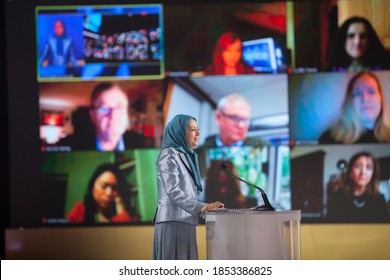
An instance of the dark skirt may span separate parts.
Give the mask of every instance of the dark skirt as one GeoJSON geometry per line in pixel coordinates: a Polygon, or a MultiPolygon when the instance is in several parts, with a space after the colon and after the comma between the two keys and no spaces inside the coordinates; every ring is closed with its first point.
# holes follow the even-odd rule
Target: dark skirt
{"type": "Polygon", "coordinates": [[[196,239],[196,225],[180,222],[176,222],[163,222],[155,224],[154,228],[153,251],[153,260],[198,260],[198,253],[196,239]]]}

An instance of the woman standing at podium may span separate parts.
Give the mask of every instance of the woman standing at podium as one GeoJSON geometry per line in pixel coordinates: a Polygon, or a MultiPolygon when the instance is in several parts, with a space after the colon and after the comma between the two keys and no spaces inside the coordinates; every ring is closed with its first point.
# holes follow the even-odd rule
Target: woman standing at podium
{"type": "Polygon", "coordinates": [[[199,130],[197,122],[195,118],[187,115],[176,115],[166,126],[163,137],[161,151],[156,162],[157,170],[158,204],[154,220],[153,259],[158,260],[181,259],[198,259],[198,253],[196,239],[196,226],[199,222],[199,217],[206,211],[212,211],[225,206],[218,201],[209,204],[197,201],[198,192],[202,191],[201,178],[199,171],[197,154],[192,150],[198,145],[199,137],[199,130]]]}

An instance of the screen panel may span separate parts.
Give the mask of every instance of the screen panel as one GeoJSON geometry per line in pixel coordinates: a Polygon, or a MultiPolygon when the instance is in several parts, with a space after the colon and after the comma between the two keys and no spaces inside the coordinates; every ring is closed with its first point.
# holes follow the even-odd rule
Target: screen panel
{"type": "MultiPolygon", "coordinates": [[[[366,120],[380,118],[389,119],[389,113],[387,109],[390,100],[389,71],[371,71],[362,76],[362,72],[326,73],[318,73],[294,74],[290,76],[289,89],[290,99],[291,133],[291,139],[296,145],[305,144],[331,143],[338,142],[342,143],[344,140],[336,140],[325,138],[325,134],[328,130],[339,126],[340,121],[345,125],[339,130],[349,127],[353,130],[353,122],[360,117],[366,120]],[[359,97],[360,93],[366,91],[379,98],[369,99],[365,99],[366,95],[359,97]]],[[[346,138],[345,143],[348,141],[354,142],[373,143],[378,142],[389,143],[388,139],[379,140],[368,138],[363,138],[353,141],[346,138]]]]}
{"type": "Polygon", "coordinates": [[[211,76],[170,79],[169,91],[164,106],[167,112],[166,122],[177,114],[187,114],[196,116],[200,131],[199,145],[195,150],[199,156],[200,169],[203,179],[204,192],[200,193],[199,199],[208,201],[216,199],[219,194],[221,200],[225,199],[227,208],[247,208],[263,204],[260,192],[248,184],[257,185],[269,193],[269,198],[273,204],[285,209],[290,209],[289,192],[289,145],[287,75],[281,74],[255,75],[238,75],[233,77],[219,76],[211,76]],[[237,180],[229,177],[221,167],[221,163],[229,166],[235,174],[250,183],[238,184],[237,180]],[[237,117],[238,123],[232,120],[232,116],[237,117]],[[236,142],[233,146],[228,145],[229,141],[236,142]],[[230,196],[237,196],[236,201],[230,196]],[[225,102],[224,109],[220,107],[225,102]]]}
{"type": "Polygon", "coordinates": [[[340,144],[338,145],[328,145],[296,146],[291,151],[291,178],[292,208],[301,209],[303,221],[310,222],[351,223],[379,223],[388,222],[389,217],[388,212],[389,191],[388,174],[385,162],[389,159],[389,144],[377,144],[365,145],[361,144],[347,145],[340,144]],[[372,193],[375,188],[377,192],[373,199],[370,195],[357,195],[359,189],[358,185],[351,185],[356,180],[363,184],[364,180],[370,181],[369,187],[372,193]],[[354,179],[354,169],[364,165],[367,158],[370,165],[369,169],[374,169],[372,177],[363,172],[354,179]],[[356,195],[345,195],[345,187],[352,188],[356,195]],[[372,165],[372,160],[377,161],[378,173],[372,165]],[[357,160],[352,159],[357,155],[357,160]]]}
{"type": "Polygon", "coordinates": [[[123,150],[138,148],[156,148],[160,146],[163,127],[162,115],[163,93],[163,84],[161,80],[121,80],[114,83],[105,81],[71,82],[49,82],[41,83],[39,87],[40,93],[40,113],[42,117],[39,127],[42,152],[101,151],[123,150]],[[105,148],[99,145],[96,139],[101,139],[100,133],[110,133],[114,134],[122,132],[123,146],[119,147],[105,148]],[[106,96],[110,101],[105,101],[104,97],[99,97],[95,99],[91,97],[93,91],[101,87],[108,88],[102,92],[107,92],[106,96]],[[99,108],[94,108],[95,102],[103,102],[99,108]],[[126,108],[121,108],[121,100],[126,101],[126,108]],[[107,113],[103,110],[112,110],[107,113]],[[58,123],[59,118],[62,122],[58,123]]]}
{"type": "Polygon", "coordinates": [[[165,5],[165,19],[166,69],[170,76],[228,75],[227,71],[217,70],[224,65],[230,65],[228,61],[223,62],[222,49],[230,53],[231,65],[237,65],[240,59],[242,69],[237,68],[238,74],[245,74],[269,72],[285,72],[289,63],[289,51],[287,47],[286,6],[285,1],[274,1],[258,3],[252,1],[220,3],[211,1],[202,3],[192,3],[172,5],[165,5]],[[255,40],[268,40],[275,46],[265,45],[261,47],[252,48],[250,54],[251,58],[260,59],[263,63],[270,64],[275,57],[273,53],[277,44],[278,58],[278,67],[254,67],[249,62],[249,52],[243,48],[245,42],[255,40]],[[182,23],[187,28],[182,28],[178,22],[182,23]]]}
{"type": "Polygon", "coordinates": [[[125,78],[136,79],[145,78],[143,79],[161,78],[164,72],[162,30],[163,16],[162,5],[153,5],[87,6],[40,6],[36,8],[37,42],[37,59],[38,81],[74,80],[109,79],[121,79],[125,78]]]}
{"type": "Polygon", "coordinates": [[[388,20],[390,13],[387,1],[351,1],[339,0],[337,1],[298,1],[294,3],[294,7],[289,22],[294,31],[291,44],[292,56],[292,71],[296,73],[325,72],[338,72],[372,70],[390,70],[389,48],[389,36],[390,24],[388,20]]]}
{"type": "MultiPolygon", "coordinates": [[[[389,142],[342,144],[320,143],[320,137],[339,117],[348,82],[359,72],[346,69],[327,70],[327,49],[332,37],[346,19],[353,16],[365,17],[371,22],[388,54],[388,14],[390,10],[387,1],[263,1],[191,2],[163,1],[159,4],[141,5],[132,1],[125,5],[114,2],[109,5],[98,0],[69,5],[63,1],[34,1],[27,4],[20,1],[6,2],[6,82],[8,118],[5,125],[9,136],[9,157],[5,160],[10,169],[10,227],[71,226],[84,226],[80,223],[70,224],[66,216],[76,203],[84,200],[91,175],[101,162],[121,166],[132,195],[130,201],[139,219],[118,223],[130,225],[152,222],[155,208],[155,165],[165,124],[176,114],[185,113],[197,117],[201,132],[201,145],[205,144],[207,137],[219,133],[215,114],[218,102],[223,96],[236,93],[249,99],[252,108],[247,136],[268,143],[258,148],[255,144],[238,147],[211,147],[206,149],[201,167],[205,191],[198,197],[203,201],[212,182],[207,179],[221,172],[221,163],[228,165],[239,176],[265,190],[276,209],[302,209],[302,222],[318,223],[335,222],[327,217],[328,190],[339,176],[337,164],[342,159],[348,161],[354,153],[368,150],[378,158],[380,170],[379,190],[388,205],[388,156],[389,142]],[[91,109],[99,109],[91,104],[91,97],[94,87],[102,83],[115,83],[123,87],[129,99],[128,130],[142,135],[142,146],[134,145],[119,151],[112,150],[97,152],[96,143],[88,148],[77,148],[71,144],[59,144],[59,139],[66,138],[81,130],[85,135],[81,143],[96,139],[90,129],[91,109]],[[218,39],[225,31],[234,31],[242,40],[242,56],[247,65],[260,63],[260,68],[251,72],[228,74],[211,74],[205,70],[213,61],[213,51],[218,39]],[[46,40],[52,33],[57,18],[64,22],[69,36],[74,38],[76,66],[38,66],[46,40]],[[105,56],[99,50],[113,41],[122,42],[127,40],[135,44],[141,42],[148,51],[148,58],[142,61],[145,52],[137,51],[135,56],[123,55],[113,47],[105,56]],[[141,65],[135,72],[129,72],[129,65],[141,65]],[[268,43],[259,47],[261,51],[250,49],[263,41],[268,43]],[[280,68],[273,62],[281,58],[280,68]],[[319,176],[311,176],[309,170],[319,176]],[[277,54],[279,45],[281,56],[277,54]]],[[[241,183],[238,188],[247,203],[239,206],[248,207],[263,204],[259,194],[247,185],[241,183]]],[[[389,72],[385,67],[369,69],[379,80],[384,93],[383,104],[389,102],[389,72]]],[[[113,113],[119,108],[101,106],[102,112],[113,113]]],[[[384,104],[381,112],[388,117],[388,107],[384,104]]],[[[354,222],[363,223],[376,221],[360,219],[354,222]]],[[[112,223],[96,223],[100,226],[118,224],[112,223]]],[[[346,217],[341,223],[353,221],[346,217]]],[[[249,122],[239,118],[240,124],[249,122]]],[[[389,61],[385,53],[383,61],[389,61]]]]}
{"type": "Polygon", "coordinates": [[[40,202],[44,210],[39,213],[42,224],[49,226],[67,225],[71,226],[88,225],[112,225],[150,223],[154,218],[154,209],[149,202],[157,199],[155,161],[160,149],[130,149],[123,152],[100,152],[82,151],[67,153],[46,153],[43,160],[41,181],[50,183],[42,184],[42,196],[48,199],[40,202]],[[109,177],[103,175],[110,170],[112,165],[116,165],[124,179],[122,183],[115,181],[115,187],[120,194],[121,201],[115,200],[110,220],[105,220],[96,216],[88,216],[88,209],[93,209],[94,205],[91,199],[92,195],[99,205],[104,205],[111,195],[101,189],[95,184],[107,184],[111,182],[109,177]],[[52,204],[56,205],[56,211],[47,207],[52,204]],[[150,176],[145,176],[145,170],[150,170],[150,176]],[[62,192],[60,196],[58,192],[59,188],[62,192]],[[96,176],[100,177],[95,181],[96,176]]]}

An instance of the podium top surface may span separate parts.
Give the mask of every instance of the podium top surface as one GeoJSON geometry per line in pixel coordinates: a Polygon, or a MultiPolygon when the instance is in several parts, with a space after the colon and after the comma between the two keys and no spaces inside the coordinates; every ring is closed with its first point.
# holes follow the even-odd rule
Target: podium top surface
{"type": "Polygon", "coordinates": [[[286,210],[264,211],[259,211],[248,209],[236,209],[224,208],[220,208],[219,210],[206,212],[206,218],[209,217],[213,216],[226,215],[249,215],[264,216],[271,217],[269,216],[277,217],[284,220],[300,220],[301,218],[301,210],[286,210]]]}

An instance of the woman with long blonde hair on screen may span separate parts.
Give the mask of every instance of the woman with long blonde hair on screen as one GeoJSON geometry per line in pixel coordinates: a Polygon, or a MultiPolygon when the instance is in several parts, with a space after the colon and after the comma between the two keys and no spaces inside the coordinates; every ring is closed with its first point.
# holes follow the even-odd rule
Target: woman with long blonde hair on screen
{"type": "Polygon", "coordinates": [[[343,143],[347,144],[354,143],[377,143],[381,142],[390,143],[390,110],[384,92],[378,79],[372,72],[361,72],[352,77],[347,87],[346,95],[344,100],[340,117],[336,124],[319,137],[319,142],[324,144],[329,143],[343,143]]]}

